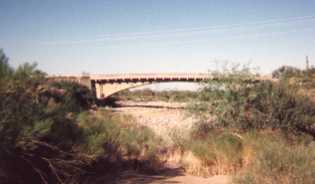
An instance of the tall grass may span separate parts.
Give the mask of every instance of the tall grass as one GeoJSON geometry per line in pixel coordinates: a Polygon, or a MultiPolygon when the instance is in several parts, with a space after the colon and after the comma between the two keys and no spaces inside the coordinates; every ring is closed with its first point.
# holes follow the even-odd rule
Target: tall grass
{"type": "Polygon", "coordinates": [[[251,153],[252,153],[249,165],[234,178],[235,183],[250,184],[270,183],[293,184],[303,183],[304,184],[311,184],[315,182],[315,146],[314,142],[307,144],[293,144],[278,136],[263,135],[250,136],[247,137],[249,143],[248,148],[252,150],[251,153]]]}
{"type": "Polygon", "coordinates": [[[181,150],[181,159],[180,161],[183,165],[187,172],[191,174],[205,176],[221,174],[227,174],[236,173],[237,169],[241,168],[243,164],[243,160],[244,144],[242,140],[239,136],[227,131],[225,132],[213,130],[207,134],[200,135],[196,134],[196,130],[194,130],[189,135],[185,137],[178,135],[173,134],[171,137],[177,148],[181,150]]]}
{"type": "Polygon", "coordinates": [[[315,143],[312,137],[306,134],[300,135],[293,135],[289,137],[283,131],[277,130],[251,131],[240,133],[236,133],[231,130],[212,130],[200,137],[196,132],[192,132],[191,137],[172,136],[173,139],[182,150],[180,162],[188,173],[195,175],[204,176],[221,175],[223,174],[234,175],[234,183],[250,183],[254,184],[267,183],[282,183],[280,184],[303,183],[310,184],[315,182],[315,157],[315,143]]]}
{"type": "Polygon", "coordinates": [[[84,131],[85,143],[83,148],[88,154],[95,155],[105,155],[111,157],[115,157],[115,159],[140,159],[144,160],[153,157],[155,153],[161,144],[161,139],[156,136],[151,130],[146,127],[140,126],[133,123],[133,118],[129,116],[120,115],[104,110],[95,114],[91,114],[86,112],[79,115],[78,120],[79,125],[84,131]]]}

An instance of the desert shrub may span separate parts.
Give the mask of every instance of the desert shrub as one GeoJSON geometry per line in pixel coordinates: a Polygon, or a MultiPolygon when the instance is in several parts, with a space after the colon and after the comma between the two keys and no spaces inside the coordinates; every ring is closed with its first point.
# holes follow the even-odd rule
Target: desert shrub
{"type": "Polygon", "coordinates": [[[52,93],[52,89],[47,95],[53,97],[55,101],[59,104],[58,108],[55,109],[62,112],[71,112],[78,113],[85,110],[89,109],[95,102],[95,98],[92,92],[87,87],[74,82],[68,82],[64,81],[62,82],[56,82],[52,83],[49,87],[55,89],[55,91],[62,91],[62,93],[52,93]]]}
{"type": "Polygon", "coordinates": [[[25,64],[20,66],[15,70],[9,66],[7,57],[0,50],[0,86],[0,118],[0,155],[3,153],[12,153],[18,139],[23,137],[23,133],[26,128],[30,127],[37,121],[43,119],[43,115],[42,104],[37,101],[38,97],[36,92],[39,85],[43,80],[45,74],[36,69],[36,64],[25,64]]]}
{"type": "Polygon", "coordinates": [[[169,101],[176,102],[188,102],[194,100],[198,95],[198,93],[194,91],[166,91],[165,93],[169,94],[170,98],[169,97],[169,101]]]}
{"type": "Polygon", "coordinates": [[[248,142],[251,142],[250,146],[253,151],[250,163],[248,167],[243,171],[238,174],[234,179],[236,183],[246,183],[250,184],[261,183],[301,183],[310,184],[315,182],[314,159],[315,161],[314,143],[306,145],[300,144],[293,144],[284,140],[278,136],[268,136],[256,135],[255,137],[251,136],[247,138],[253,139],[248,142]]]}
{"type": "Polygon", "coordinates": [[[227,71],[213,73],[214,79],[206,82],[205,87],[200,93],[198,100],[190,106],[190,110],[202,120],[194,125],[189,144],[192,145],[187,149],[192,151],[194,155],[201,159],[205,167],[218,169],[216,173],[224,173],[223,171],[230,173],[235,173],[233,169],[242,168],[246,166],[248,173],[240,175],[242,179],[241,183],[272,183],[273,179],[280,182],[285,183],[282,179],[288,179],[292,183],[300,183],[312,181],[313,173],[308,171],[311,167],[310,163],[314,164],[314,154],[304,145],[310,145],[313,141],[314,135],[315,109],[314,103],[306,96],[300,93],[301,87],[297,82],[283,78],[277,81],[262,81],[256,80],[256,75],[252,74],[249,68],[239,68],[237,67],[227,71]],[[251,175],[251,170],[257,168],[257,173],[251,175]],[[305,169],[305,175],[298,176],[305,169]],[[256,166],[247,167],[249,163],[256,166]],[[289,176],[285,176],[285,172],[289,172],[289,176]],[[296,163],[290,164],[291,159],[296,163]],[[292,151],[294,148],[301,151],[292,151]],[[278,174],[279,178],[272,178],[277,176],[278,174]],[[255,133],[257,131],[263,134],[255,133]],[[300,178],[296,181],[294,178],[300,178]],[[270,175],[266,174],[267,170],[270,175]],[[251,135],[249,138],[245,136],[251,135]],[[285,170],[280,172],[281,169],[285,170]]]}
{"type": "Polygon", "coordinates": [[[32,126],[28,127],[23,130],[24,132],[23,134],[28,137],[40,138],[44,136],[49,134],[51,130],[51,126],[52,126],[54,122],[52,119],[46,118],[48,119],[45,119],[35,122],[34,123],[32,126]]]}
{"type": "Polygon", "coordinates": [[[60,116],[61,117],[56,117],[52,118],[52,123],[48,122],[47,121],[47,126],[51,125],[50,126],[50,129],[46,133],[41,135],[41,140],[43,140],[53,145],[56,145],[61,148],[65,150],[73,149],[71,148],[76,145],[81,143],[84,138],[83,136],[83,132],[82,128],[78,126],[74,119],[68,118],[67,118],[60,116]]]}
{"type": "Polygon", "coordinates": [[[85,143],[85,147],[84,149],[90,154],[100,154],[107,151],[117,151],[115,150],[104,150],[103,147],[104,144],[109,144],[114,145],[118,144],[114,141],[118,141],[118,137],[120,133],[120,131],[117,123],[113,122],[111,119],[103,120],[96,118],[85,112],[84,112],[80,114],[79,113],[78,120],[79,125],[83,130],[84,128],[85,143]]]}
{"type": "MultiPolygon", "coordinates": [[[[39,90],[35,91],[36,100],[32,100],[40,104],[41,115],[41,119],[36,119],[32,121],[32,125],[28,127],[25,131],[27,136],[39,139],[60,147],[64,149],[71,149],[75,145],[80,144],[83,138],[83,131],[81,127],[79,127],[76,121],[76,113],[78,113],[89,108],[94,100],[90,96],[91,92],[87,89],[77,84],[71,83],[55,83],[48,85],[44,83],[40,85],[39,90]],[[61,90],[64,93],[60,93],[61,90]]],[[[36,114],[30,114],[30,117],[36,117],[36,114]]]]}
{"type": "Polygon", "coordinates": [[[84,131],[82,127],[80,127],[76,121],[76,116],[72,117],[68,117],[63,114],[57,113],[59,114],[46,114],[44,111],[42,119],[36,119],[32,120],[31,124],[23,128],[19,127],[21,132],[21,138],[25,139],[42,141],[54,146],[56,146],[64,151],[68,151],[81,144],[85,139],[84,135],[84,131]]]}
{"type": "Polygon", "coordinates": [[[240,137],[235,134],[228,131],[224,132],[219,130],[211,129],[205,134],[200,135],[198,130],[193,130],[190,135],[190,137],[184,139],[180,138],[176,139],[178,144],[182,150],[182,153],[184,161],[183,166],[193,174],[202,175],[206,176],[220,174],[235,173],[237,169],[241,168],[243,163],[243,155],[244,145],[243,141],[240,137]],[[186,153],[192,153],[195,158],[185,158],[186,153]],[[200,162],[200,165],[197,164],[192,162],[200,162]],[[195,160],[198,159],[198,161],[195,160]]]}
{"type": "Polygon", "coordinates": [[[153,132],[153,131],[146,127],[140,126],[131,125],[127,125],[123,130],[121,133],[120,137],[122,145],[124,145],[127,152],[127,156],[143,156],[147,159],[153,156],[156,152],[161,143],[161,139],[158,138],[153,132]],[[141,153],[143,150],[145,155],[140,155],[143,153],[141,153]]]}
{"type": "MultiPolygon", "coordinates": [[[[291,84],[285,80],[281,80],[277,82],[267,81],[257,81],[255,77],[248,68],[238,69],[235,68],[230,71],[225,71],[222,73],[214,73],[215,80],[208,81],[205,88],[201,93],[200,98],[200,102],[194,105],[192,111],[205,114],[209,116],[215,116],[215,120],[212,118],[209,126],[216,127],[225,127],[243,131],[257,129],[281,129],[287,132],[297,132],[301,131],[313,134],[312,126],[315,121],[315,105],[305,96],[299,95],[297,86],[291,84]]],[[[207,119],[202,120],[207,122],[207,119]]]]}
{"type": "Polygon", "coordinates": [[[72,112],[78,112],[88,109],[93,101],[91,93],[88,89],[75,84],[61,83],[55,83],[48,86],[46,83],[45,74],[36,68],[36,64],[25,63],[14,69],[9,66],[7,57],[0,50],[0,73],[1,77],[0,98],[0,152],[13,153],[17,142],[24,138],[38,139],[47,141],[56,145],[70,147],[79,142],[82,137],[82,131],[75,122],[75,116],[72,112]],[[52,92],[51,88],[57,88],[65,91],[65,95],[59,98],[52,92]],[[56,107],[49,111],[50,101],[56,101],[56,107]]]}
{"type": "Polygon", "coordinates": [[[93,102],[92,93],[86,88],[73,83],[61,83],[47,84],[44,73],[37,69],[35,64],[24,64],[15,69],[9,66],[7,57],[0,50],[0,168],[1,172],[0,177],[1,182],[10,183],[78,183],[78,176],[84,173],[86,168],[91,164],[91,159],[81,155],[78,151],[85,152],[79,148],[87,148],[85,151],[92,155],[101,149],[108,153],[116,148],[122,153],[127,153],[123,150],[132,150],[132,155],[140,155],[143,153],[139,149],[150,145],[148,151],[144,150],[149,159],[155,159],[154,155],[152,139],[154,138],[153,133],[146,129],[132,129],[122,123],[117,122],[120,118],[113,117],[109,115],[107,119],[101,120],[106,115],[96,119],[91,115],[86,120],[78,121],[77,114],[84,110],[88,110],[93,102]],[[135,143],[130,143],[135,139],[135,143]]]}
{"type": "Polygon", "coordinates": [[[35,121],[41,118],[41,110],[39,104],[37,104],[35,99],[33,95],[24,91],[25,89],[17,87],[19,88],[9,88],[13,91],[1,91],[0,96],[1,100],[0,101],[0,134],[1,150],[10,149],[15,146],[17,139],[22,135],[23,129],[32,126],[35,121]]]}
{"type": "MultiPolygon", "coordinates": [[[[13,68],[9,65],[8,60],[9,60],[7,56],[4,53],[2,49],[0,49],[0,82],[1,82],[0,84],[2,84],[4,85],[5,83],[4,81],[12,76],[13,72],[13,68]]],[[[0,88],[4,86],[1,85],[1,87],[0,88]]]]}
{"type": "Polygon", "coordinates": [[[277,69],[272,72],[272,77],[275,78],[280,79],[294,76],[299,75],[303,72],[299,69],[294,67],[288,66],[283,66],[277,69]]]}
{"type": "Polygon", "coordinates": [[[134,90],[136,91],[126,90],[122,91],[113,95],[113,97],[121,100],[125,100],[142,101],[151,101],[156,98],[154,92],[148,89],[143,89],[145,90],[134,90]]]}
{"type": "Polygon", "coordinates": [[[97,116],[87,113],[81,113],[78,118],[79,126],[84,130],[85,142],[83,149],[88,153],[92,155],[103,155],[119,157],[136,158],[143,157],[142,159],[148,158],[154,154],[160,144],[159,145],[160,140],[151,130],[145,127],[135,125],[129,122],[133,120],[129,117],[123,117],[123,116],[114,114],[110,112],[103,111],[96,115],[97,116]]]}

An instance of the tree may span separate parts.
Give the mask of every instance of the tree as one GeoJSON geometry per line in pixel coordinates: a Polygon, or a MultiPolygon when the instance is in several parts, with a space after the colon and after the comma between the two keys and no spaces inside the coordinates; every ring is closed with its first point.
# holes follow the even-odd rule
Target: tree
{"type": "Polygon", "coordinates": [[[4,53],[2,49],[0,49],[0,79],[3,79],[11,75],[13,71],[13,69],[9,66],[8,61],[9,59],[8,58],[4,53]]]}
{"type": "Polygon", "coordinates": [[[32,126],[43,114],[43,108],[38,100],[38,95],[36,92],[39,84],[43,81],[45,74],[36,69],[36,64],[32,64],[26,63],[20,66],[15,70],[9,65],[8,59],[2,50],[0,50],[0,118],[0,155],[4,153],[9,153],[13,150],[18,138],[20,137],[26,127],[32,126]]]}

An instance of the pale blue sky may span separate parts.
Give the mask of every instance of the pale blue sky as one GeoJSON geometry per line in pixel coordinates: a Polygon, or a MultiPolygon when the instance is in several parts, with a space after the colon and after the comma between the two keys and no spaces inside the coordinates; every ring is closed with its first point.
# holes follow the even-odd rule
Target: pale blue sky
{"type": "Polygon", "coordinates": [[[233,62],[246,63],[250,61],[254,66],[260,67],[262,72],[269,72],[283,64],[304,67],[306,54],[310,57],[311,63],[315,65],[315,0],[309,0],[148,0],[5,0],[0,0],[0,46],[10,58],[11,63],[15,66],[26,61],[31,62],[36,61],[41,69],[51,74],[79,74],[84,71],[91,73],[151,72],[204,72],[214,66],[213,61],[221,63],[226,60],[233,62]]]}

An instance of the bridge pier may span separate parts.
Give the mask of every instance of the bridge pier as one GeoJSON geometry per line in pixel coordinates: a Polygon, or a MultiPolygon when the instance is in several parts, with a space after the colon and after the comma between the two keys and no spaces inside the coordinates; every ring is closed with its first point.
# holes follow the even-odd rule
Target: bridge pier
{"type": "Polygon", "coordinates": [[[108,97],[120,91],[137,87],[149,84],[152,84],[149,82],[134,82],[136,83],[128,82],[110,83],[97,82],[95,83],[95,87],[96,97],[99,99],[103,99],[108,97]]]}

